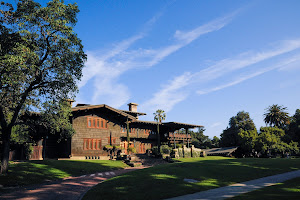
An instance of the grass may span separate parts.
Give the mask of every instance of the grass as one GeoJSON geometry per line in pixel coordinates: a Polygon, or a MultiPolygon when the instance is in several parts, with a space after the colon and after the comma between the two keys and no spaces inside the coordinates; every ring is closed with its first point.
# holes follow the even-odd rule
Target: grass
{"type": "Polygon", "coordinates": [[[272,175],[294,170],[300,169],[300,159],[261,159],[249,158],[239,159],[220,157],[207,157],[205,158],[192,158],[180,159],[175,163],[161,165],[146,169],[131,172],[111,179],[99,184],[86,193],[83,199],[85,200],[90,199],[118,199],[161,199],[173,197],[220,187],[239,182],[241,182],[272,175]],[[195,183],[188,183],[183,181],[184,178],[195,179],[200,182],[195,183]]]}
{"type": "Polygon", "coordinates": [[[103,172],[126,167],[128,166],[121,161],[99,160],[84,160],[80,161],[68,160],[47,160],[43,161],[31,161],[15,163],[10,163],[9,170],[7,175],[0,175],[0,184],[4,186],[20,186],[41,183],[50,180],[55,180],[67,177],[93,173],[96,172],[103,172]]]}
{"type": "Polygon", "coordinates": [[[300,178],[295,178],[276,185],[264,188],[251,192],[241,195],[237,196],[231,199],[240,200],[238,199],[249,200],[254,200],[258,199],[271,200],[277,199],[284,200],[299,200],[300,198],[300,178]]]}

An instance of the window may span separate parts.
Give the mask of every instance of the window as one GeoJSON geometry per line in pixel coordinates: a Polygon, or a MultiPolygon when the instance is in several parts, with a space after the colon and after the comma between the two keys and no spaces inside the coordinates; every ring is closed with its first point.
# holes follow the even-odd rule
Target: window
{"type": "Polygon", "coordinates": [[[91,118],[88,118],[88,127],[92,127],[92,122],[91,118]]]}
{"type": "Polygon", "coordinates": [[[101,139],[97,139],[85,138],[83,142],[83,149],[86,150],[101,150],[101,139]]]}
{"type": "Polygon", "coordinates": [[[99,117],[87,117],[87,127],[90,128],[107,129],[108,127],[108,122],[106,120],[99,117]]]}
{"type": "Polygon", "coordinates": [[[135,128],[130,128],[129,131],[129,133],[135,133],[135,128]]]}
{"type": "Polygon", "coordinates": [[[127,131],[126,126],[127,125],[120,125],[120,132],[122,133],[126,133],[126,129],[127,131]]]}
{"type": "Polygon", "coordinates": [[[151,132],[151,130],[147,129],[145,129],[144,132],[144,134],[149,135],[151,132]]]}

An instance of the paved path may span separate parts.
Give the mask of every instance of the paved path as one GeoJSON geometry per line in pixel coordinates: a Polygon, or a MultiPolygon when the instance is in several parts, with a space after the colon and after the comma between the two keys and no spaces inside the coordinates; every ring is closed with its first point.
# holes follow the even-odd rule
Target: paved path
{"type": "Polygon", "coordinates": [[[102,172],[93,174],[85,175],[78,177],[72,177],[66,178],[62,180],[33,186],[29,186],[21,188],[17,188],[12,192],[7,193],[0,195],[0,199],[5,199],[32,200],[74,200],[81,199],[82,195],[88,190],[95,185],[105,180],[121,174],[136,170],[137,169],[141,169],[145,167],[129,168],[107,172],[102,172]]]}
{"type": "Polygon", "coordinates": [[[294,171],[276,175],[266,177],[245,182],[239,183],[224,187],[209,190],[192,194],[177,197],[169,199],[170,200],[220,200],[224,199],[229,198],[258,189],[264,187],[274,185],[277,183],[280,183],[290,179],[300,177],[300,170],[296,170],[298,171],[294,171]]]}

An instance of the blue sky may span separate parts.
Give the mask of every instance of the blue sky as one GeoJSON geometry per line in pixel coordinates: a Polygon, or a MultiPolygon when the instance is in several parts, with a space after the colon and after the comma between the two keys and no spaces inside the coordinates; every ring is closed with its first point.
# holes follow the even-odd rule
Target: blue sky
{"type": "Polygon", "coordinates": [[[249,112],[257,127],[264,126],[263,117],[266,108],[273,104],[286,105],[290,114],[294,114],[295,110],[300,107],[299,103],[300,95],[299,91],[300,77],[300,1],[281,1],[277,0],[253,1],[240,1],[156,0],[147,1],[133,0],[99,1],[101,0],[77,1],[70,0],[65,2],[77,2],[81,11],[78,16],[78,23],[75,29],[82,41],[88,57],[82,80],[79,84],[80,89],[76,99],[76,103],[105,104],[122,109],[127,109],[127,103],[134,102],[139,104],[138,111],[148,113],[142,120],[153,120],[153,113],[157,109],[162,109],[166,111],[167,121],[174,121],[204,125],[206,130],[205,134],[211,137],[220,135],[227,126],[230,118],[243,110],[249,112]]]}

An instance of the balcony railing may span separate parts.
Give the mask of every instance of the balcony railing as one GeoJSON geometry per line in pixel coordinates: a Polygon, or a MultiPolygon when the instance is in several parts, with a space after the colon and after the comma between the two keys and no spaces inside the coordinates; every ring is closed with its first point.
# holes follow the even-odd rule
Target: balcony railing
{"type": "Polygon", "coordinates": [[[191,135],[190,134],[178,133],[169,133],[169,138],[174,138],[175,136],[175,139],[191,139],[191,135]]]}

